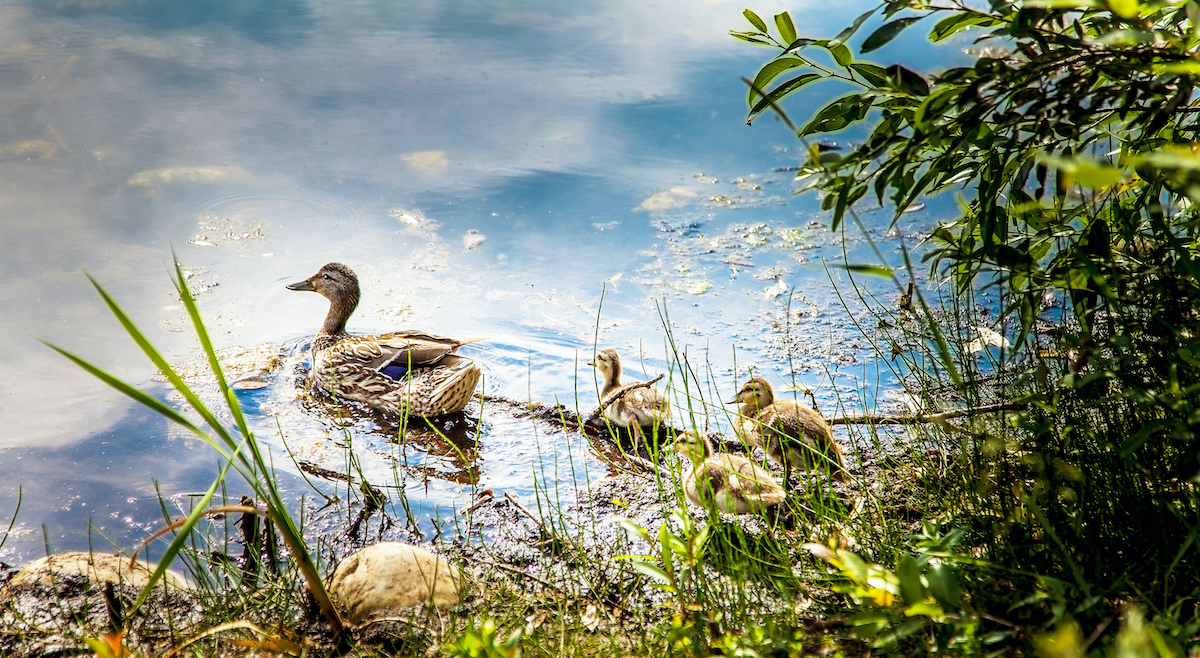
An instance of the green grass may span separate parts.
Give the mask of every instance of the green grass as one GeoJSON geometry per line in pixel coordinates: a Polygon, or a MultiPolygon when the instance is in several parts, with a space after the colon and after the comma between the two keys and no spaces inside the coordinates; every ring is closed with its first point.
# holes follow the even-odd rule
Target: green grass
{"type": "MultiPolygon", "coordinates": [[[[911,426],[902,435],[865,423],[838,431],[853,445],[850,483],[834,486],[819,477],[793,493],[782,521],[726,516],[689,507],[682,496],[675,456],[662,450],[648,453],[669,476],[646,475],[593,429],[587,434],[591,447],[624,474],[615,479],[560,482],[586,457],[569,451],[536,461],[534,497],[521,512],[502,498],[477,506],[472,515],[494,514],[506,538],[482,542],[465,511],[439,530],[442,550],[467,570],[470,585],[463,604],[447,613],[346,629],[324,591],[320,575],[332,568],[324,540],[303,537],[305,505],[289,506],[277,487],[269,454],[252,433],[223,375],[194,301],[177,269],[176,282],[235,427],[226,427],[163,358],[99,284],[93,282],[108,306],[202,424],[62,348],[53,348],[111,386],[193,432],[215,451],[220,471],[208,491],[187,509],[163,508],[171,539],[161,556],[160,570],[181,562],[196,580],[200,620],[185,627],[147,626],[146,619],[168,607],[152,584],[139,592],[117,592],[119,615],[68,615],[57,624],[33,624],[0,606],[0,648],[33,647],[63,635],[78,646],[120,630],[127,645],[150,654],[177,647],[182,655],[238,654],[246,648],[308,654],[503,656],[793,656],[813,654],[980,655],[995,652],[1109,651],[1116,655],[1164,655],[1194,643],[1200,627],[1193,604],[1172,583],[1189,582],[1197,535],[1195,494],[1190,484],[1173,491],[1113,451],[1112,433],[1130,432],[1129,406],[1111,395],[1084,400],[1048,384],[1062,379],[1062,365],[1052,361],[1015,362],[969,351],[978,322],[969,299],[917,304],[910,313],[861,292],[878,324],[861,328],[919,402],[928,407],[1019,398],[1032,402],[1028,410],[968,416],[940,425],[911,426]],[[1131,538],[1137,516],[1177,523],[1146,537],[1166,559],[1140,567],[1118,547],[1085,544],[1131,538]],[[240,542],[264,558],[243,566],[229,553],[240,542]],[[1059,434],[1080,438],[1077,446],[1051,440],[1059,434]],[[230,491],[251,491],[249,500],[233,500],[230,491]]],[[[668,366],[666,385],[683,425],[703,429],[730,418],[710,363],[697,363],[675,342],[666,308],[660,309],[668,366]]],[[[347,435],[344,486],[336,492],[349,526],[351,502],[361,509],[372,498],[347,435]]],[[[415,527],[399,470],[378,512],[399,526],[415,527]]],[[[574,413],[535,415],[538,437],[554,426],[574,432],[587,392],[578,394],[574,413]]],[[[95,607],[114,595],[92,588],[78,608],[95,607]]],[[[485,400],[482,413],[505,413],[502,400],[485,400]]]]}

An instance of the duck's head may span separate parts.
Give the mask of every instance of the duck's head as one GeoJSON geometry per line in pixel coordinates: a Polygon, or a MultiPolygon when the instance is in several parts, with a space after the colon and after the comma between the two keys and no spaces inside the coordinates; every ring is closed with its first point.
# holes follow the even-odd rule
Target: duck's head
{"type": "Polygon", "coordinates": [[[289,290],[318,292],[329,300],[331,304],[324,328],[328,333],[336,333],[344,329],[345,322],[357,306],[360,298],[360,290],[357,277],[349,267],[340,263],[332,262],[325,265],[315,274],[307,279],[286,286],[289,290]]]}
{"type": "Polygon", "coordinates": [[[588,365],[595,367],[605,375],[606,380],[619,381],[621,372],[621,367],[618,355],[614,349],[605,349],[597,354],[594,361],[588,362],[588,365]]]}
{"type": "Polygon", "coordinates": [[[672,447],[680,456],[690,459],[695,463],[701,462],[708,458],[713,452],[713,448],[708,438],[696,431],[688,429],[677,435],[672,447]]]}
{"type": "Polygon", "coordinates": [[[760,409],[773,404],[774,394],[772,387],[765,379],[756,377],[745,383],[735,398],[725,404],[736,404],[740,403],[747,406],[760,409]]]}

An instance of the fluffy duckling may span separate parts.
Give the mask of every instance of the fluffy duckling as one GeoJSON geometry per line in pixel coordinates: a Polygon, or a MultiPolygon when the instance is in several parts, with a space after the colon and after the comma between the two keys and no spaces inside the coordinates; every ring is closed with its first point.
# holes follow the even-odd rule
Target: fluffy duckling
{"type": "Polygon", "coordinates": [[[836,481],[845,481],[844,459],[841,448],[833,438],[830,428],[817,411],[788,400],[777,400],[770,384],[762,378],[752,378],[741,388],[736,398],[726,404],[741,404],[739,422],[734,425],[740,437],[749,444],[762,448],[769,458],[784,466],[784,486],[788,488],[791,468],[795,466],[805,470],[817,470],[830,473],[836,481]]]}
{"type": "MultiPolygon", "coordinates": [[[[617,426],[634,428],[635,433],[640,429],[666,424],[670,418],[669,399],[656,387],[650,386],[629,390],[622,397],[605,408],[603,414],[605,418],[617,426]]],[[[621,382],[622,371],[620,361],[616,351],[612,349],[605,349],[597,354],[595,360],[587,364],[596,368],[603,374],[604,383],[600,393],[600,403],[602,407],[615,394],[637,382],[621,382]]]]}
{"type": "Polygon", "coordinates": [[[330,307],[323,325],[313,340],[311,377],[316,386],[339,398],[358,401],[385,412],[399,415],[436,416],[461,411],[471,399],[481,374],[479,366],[470,359],[454,354],[460,346],[477,340],[458,340],[416,331],[400,331],[376,335],[352,335],[345,330],[347,321],[358,305],[360,298],[359,282],[354,272],[344,264],[334,262],[325,265],[311,278],[286,286],[290,290],[318,292],[329,300],[330,307]]]}
{"type": "Polygon", "coordinates": [[[753,463],[744,457],[727,453],[715,454],[711,443],[707,438],[693,430],[687,430],[678,435],[674,444],[675,451],[692,461],[692,471],[683,474],[683,489],[688,498],[696,504],[707,508],[713,506],[723,512],[741,514],[766,511],[770,507],[782,502],[786,496],[785,490],[769,471],[753,463]]]}

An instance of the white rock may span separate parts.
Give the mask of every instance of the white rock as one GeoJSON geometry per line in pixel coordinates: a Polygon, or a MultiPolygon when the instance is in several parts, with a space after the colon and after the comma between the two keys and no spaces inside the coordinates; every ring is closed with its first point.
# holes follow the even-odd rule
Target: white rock
{"type": "Polygon", "coordinates": [[[397,611],[432,602],[435,607],[448,607],[459,602],[459,591],[462,580],[457,569],[444,558],[423,549],[401,542],[382,542],[367,547],[342,561],[328,579],[326,586],[335,603],[344,610],[348,621],[357,624],[391,611],[397,611]]]}
{"type": "MultiPolygon", "coordinates": [[[[140,588],[146,585],[156,565],[141,561],[132,566],[129,557],[111,554],[90,553],[86,551],[66,551],[43,557],[24,566],[8,583],[9,587],[38,583],[47,586],[53,586],[56,580],[70,575],[83,575],[95,584],[104,583],[122,584],[140,588]]],[[[182,589],[189,587],[186,579],[178,573],[168,569],[160,582],[182,589]]]]}

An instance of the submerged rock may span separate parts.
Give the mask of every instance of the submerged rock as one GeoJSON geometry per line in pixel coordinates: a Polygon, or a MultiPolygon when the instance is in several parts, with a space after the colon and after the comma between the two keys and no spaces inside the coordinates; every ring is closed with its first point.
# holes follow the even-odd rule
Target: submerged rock
{"type": "MultiPolygon", "coordinates": [[[[81,576],[95,584],[129,585],[138,588],[145,587],[156,566],[143,561],[132,563],[129,557],[119,555],[92,553],[85,551],[65,551],[41,558],[26,565],[9,580],[8,587],[17,587],[34,584],[54,586],[55,582],[65,577],[81,576]]],[[[180,574],[168,569],[160,582],[182,590],[189,587],[187,580],[180,574]]]]}
{"type": "Polygon", "coordinates": [[[345,610],[348,622],[358,624],[388,612],[399,611],[432,602],[435,607],[448,607],[457,603],[462,580],[457,569],[444,558],[421,548],[400,542],[382,542],[367,547],[340,562],[326,584],[334,601],[345,610]]]}

